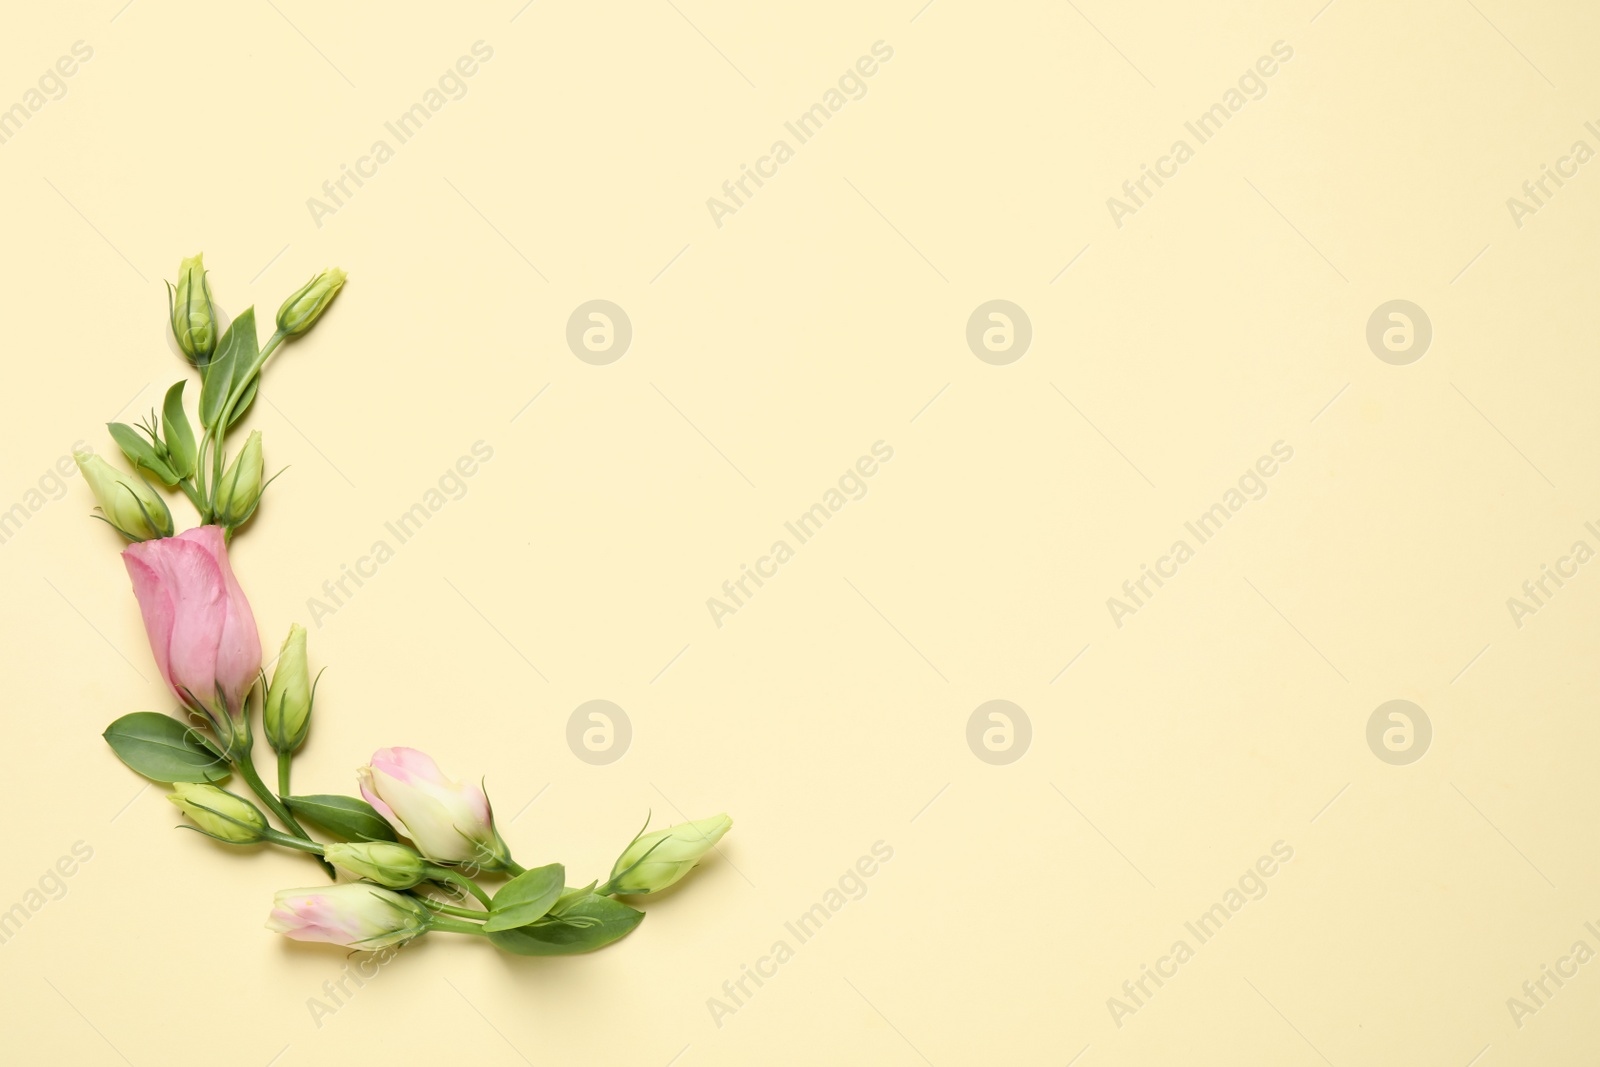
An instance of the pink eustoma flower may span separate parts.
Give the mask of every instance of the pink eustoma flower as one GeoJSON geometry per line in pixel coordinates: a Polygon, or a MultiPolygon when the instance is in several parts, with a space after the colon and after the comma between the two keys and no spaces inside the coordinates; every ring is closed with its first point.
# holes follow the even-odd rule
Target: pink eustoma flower
{"type": "Polygon", "coordinates": [[[170,689],[187,705],[197,701],[217,715],[240,711],[242,700],[259,673],[262,659],[260,640],[251,609],[229,565],[224,530],[219,526],[202,526],[172,537],[132,543],[122,552],[156,662],[170,689]],[[226,708],[213,707],[219,696],[226,708]]]}
{"type": "Polygon", "coordinates": [[[354,949],[375,950],[409,940],[427,929],[430,919],[427,909],[416,900],[383,888],[359,882],[318,888],[284,890],[277,893],[266,927],[295,940],[330,943],[354,949]]]}
{"type": "Polygon", "coordinates": [[[369,766],[357,769],[359,789],[368,802],[412,841],[423,854],[434,861],[457,863],[472,861],[492,870],[502,847],[494,830],[487,796],[479,786],[454,782],[447,777],[430,756],[413,748],[397,747],[377,750],[369,766]]]}

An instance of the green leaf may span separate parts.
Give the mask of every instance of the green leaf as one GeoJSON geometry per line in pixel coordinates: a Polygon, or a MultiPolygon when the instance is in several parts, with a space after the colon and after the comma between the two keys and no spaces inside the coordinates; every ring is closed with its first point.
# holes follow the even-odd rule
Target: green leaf
{"type": "Polygon", "coordinates": [[[489,933],[489,939],[499,948],[519,955],[536,956],[568,955],[591,951],[616,941],[630,933],[644,918],[644,913],[607,897],[590,894],[576,900],[558,914],[552,914],[532,925],[489,933]]]}
{"type": "Polygon", "coordinates": [[[250,373],[259,352],[255,326],[254,310],[252,306],[235,318],[220,340],[212,361],[207,367],[202,389],[199,412],[202,425],[214,429],[222,416],[222,409],[236,381],[250,373]]]}
{"type": "Polygon", "coordinates": [[[121,423],[109,423],[108,428],[110,434],[130,463],[149,472],[165,485],[170,486],[176,484],[178,477],[168,463],[157,451],[153,443],[132,427],[121,423]]]}
{"type": "Polygon", "coordinates": [[[592,881],[587,886],[576,888],[567,888],[561,895],[551,909],[555,913],[561,913],[575,902],[592,894],[598,884],[598,881],[592,881]]]}
{"type": "Polygon", "coordinates": [[[180,479],[190,477],[194,472],[197,459],[197,450],[194,434],[183,405],[183,392],[187,381],[178,381],[166,393],[163,408],[163,435],[169,454],[171,470],[180,479]]]}
{"type": "Polygon", "coordinates": [[[361,799],[339,795],[308,795],[304,796],[286,796],[282,798],[292,813],[342,838],[355,841],[397,841],[396,833],[387,821],[369,804],[361,799]]]}
{"type": "Polygon", "coordinates": [[[238,401],[229,423],[230,428],[238,422],[249,408],[256,397],[260,382],[259,372],[245,388],[238,401]]]}
{"type": "Polygon", "coordinates": [[[203,783],[221,781],[230,775],[230,765],[205,747],[193,729],[168,715],[152,712],[137,712],[122,717],[111,724],[103,735],[116,754],[128,767],[150,779],[165,783],[203,783]]]}
{"type": "Polygon", "coordinates": [[[565,873],[563,864],[557,863],[525,871],[506,884],[494,895],[489,918],[485,925],[486,931],[493,932],[526,926],[544,917],[563,894],[565,873]]]}

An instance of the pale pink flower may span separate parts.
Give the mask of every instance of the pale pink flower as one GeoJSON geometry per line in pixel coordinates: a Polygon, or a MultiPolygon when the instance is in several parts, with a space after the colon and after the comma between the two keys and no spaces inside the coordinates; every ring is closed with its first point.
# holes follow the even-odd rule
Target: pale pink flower
{"type": "Polygon", "coordinates": [[[375,950],[408,940],[426,930],[430,919],[428,910],[413,898],[366,883],[347,883],[328,887],[281,890],[275,896],[273,909],[266,923],[268,929],[300,941],[325,942],[354,949],[375,950]]]}
{"type": "Polygon", "coordinates": [[[411,840],[424,855],[436,861],[459,863],[471,860],[491,868],[502,849],[494,829],[488,799],[480,786],[454,782],[448,779],[432,758],[417,749],[397,747],[377,750],[370,765],[357,769],[360,790],[369,803],[411,840]]]}

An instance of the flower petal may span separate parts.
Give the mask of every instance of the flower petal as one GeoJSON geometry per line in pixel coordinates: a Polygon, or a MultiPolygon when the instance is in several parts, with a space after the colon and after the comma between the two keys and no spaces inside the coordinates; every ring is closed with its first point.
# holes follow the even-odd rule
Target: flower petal
{"type": "Polygon", "coordinates": [[[217,652],[227,615],[226,592],[223,576],[209,550],[182,538],[166,538],[129,545],[123,555],[144,567],[129,567],[156,659],[167,664],[164,674],[180,698],[187,687],[201,701],[211,700],[216,679],[217,652]],[[165,634],[165,657],[159,645],[165,634]]]}
{"type": "Polygon", "coordinates": [[[226,612],[218,639],[214,678],[221,684],[230,707],[237,710],[244,694],[254,682],[261,666],[262,654],[258,630],[248,601],[232,570],[228,557],[225,534],[221,526],[211,525],[184,531],[178,538],[201,546],[210,554],[218,569],[225,589],[226,612]]]}

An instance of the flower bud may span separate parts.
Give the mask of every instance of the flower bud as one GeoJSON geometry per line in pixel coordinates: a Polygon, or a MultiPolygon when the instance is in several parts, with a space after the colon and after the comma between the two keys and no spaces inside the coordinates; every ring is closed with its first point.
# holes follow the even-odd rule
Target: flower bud
{"type": "Polygon", "coordinates": [[[713,847],[732,826],[731,818],[724,813],[713,817],[681,824],[659,831],[638,836],[617,860],[609,880],[598,892],[603,894],[641,895],[660,891],[676,883],[692,869],[703,855],[713,847]]]}
{"type": "Polygon", "coordinates": [[[437,862],[456,863],[472,862],[485,869],[497,869],[503,860],[506,848],[493,827],[491,808],[481,787],[450,780],[428,754],[410,748],[398,747],[378,750],[369,765],[356,770],[361,793],[375,809],[415,844],[423,855],[437,862]]]}
{"type": "Polygon", "coordinates": [[[265,816],[249,801],[209,784],[174,783],[168,799],[178,807],[207,835],[232,844],[253,844],[264,840],[269,828],[265,816]]]}
{"type": "Polygon", "coordinates": [[[178,347],[191,364],[197,367],[205,367],[211,360],[217,344],[216,315],[201,254],[182,260],[177,284],[168,283],[171,328],[178,347]]]}
{"type": "Polygon", "coordinates": [[[295,751],[303,742],[307,733],[313,693],[306,656],[306,631],[297,623],[292,625],[278,656],[263,710],[264,732],[273,749],[280,754],[295,751]]]}
{"type": "Polygon", "coordinates": [[[218,524],[231,528],[241,525],[252,515],[259,501],[262,489],[263,457],[260,431],[252,431],[246,442],[224,473],[216,488],[215,507],[218,524]]]}
{"type": "Polygon", "coordinates": [[[235,754],[249,750],[249,732],[243,721],[244,701],[261,671],[261,646],[251,606],[234,574],[228,556],[225,530],[210,524],[166,538],[128,545],[122,554],[142,615],[152,653],[173,694],[188,707],[205,712],[219,731],[219,741],[235,754]]]}
{"type": "Polygon", "coordinates": [[[174,531],[172,518],[165,502],[157,492],[140,478],[125,475],[99,456],[87,451],[76,451],[73,457],[99,504],[102,517],[130,541],[143,541],[171,537],[174,531]]]}
{"type": "Polygon", "coordinates": [[[417,900],[386,889],[362,883],[347,883],[329,887],[282,890],[277,893],[266,927],[296,940],[324,942],[359,950],[372,951],[407,941],[427,930],[431,920],[429,911],[417,900]]]}
{"type": "Polygon", "coordinates": [[[321,315],[345,282],[347,275],[341,269],[332,268],[317,275],[284,302],[277,313],[276,323],[278,330],[288,337],[297,336],[307,331],[321,315]]]}
{"type": "Polygon", "coordinates": [[[421,856],[407,846],[392,842],[333,843],[324,846],[324,857],[331,863],[359,877],[392,889],[406,889],[416,885],[426,877],[428,866],[421,856]]]}

